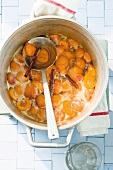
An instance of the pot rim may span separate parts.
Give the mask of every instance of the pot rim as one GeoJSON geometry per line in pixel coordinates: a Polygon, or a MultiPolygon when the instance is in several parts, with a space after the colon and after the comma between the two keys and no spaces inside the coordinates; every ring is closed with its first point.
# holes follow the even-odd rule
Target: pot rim
{"type": "MultiPolygon", "coordinates": [[[[0,47],[0,52],[2,49],[4,47],[8,40],[13,34],[14,33],[21,28],[21,27],[26,25],[34,21],[44,19],[50,19],[54,18],[58,19],[62,19],[73,22],[77,24],[85,30],[90,36],[94,41],[94,42],[98,47],[104,59],[104,61],[106,64],[105,70],[106,76],[105,74],[106,78],[105,76],[106,80],[106,83],[104,84],[104,88],[102,88],[101,94],[98,98],[98,102],[94,104],[96,105],[89,110],[87,114],[81,117],[79,117],[79,118],[76,122],[76,123],[74,122],[62,125],[58,127],[59,130],[66,129],[74,126],[81,122],[93,112],[94,108],[96,108],[102,97],[106,89],[108,81],[108,68],[107,59],[104,51],[99,43],[97,39],[92,33],[89,29],[80,24],[79,22],[72,18],[70,20],[69,18],[67,19],[61,16],[58,16],[49,15],[45,16],[41,16],[31,19],[25,20],[25,22],[16,27],[10,34],[11,35],[8,35],[2,43],[0,47]]],[[[8,109],[11,114],[18,120],[24,124],[28,126],[36,129],[47,130],[47,126],[41,126],[34,124],[31,122],[29,122],[25,120],[13,113],[10,109],[6,104],[4,100],[2,99],[3,102],[8,109]]],[[[0,53],[1,55],[1,52],[0,53]]]]}

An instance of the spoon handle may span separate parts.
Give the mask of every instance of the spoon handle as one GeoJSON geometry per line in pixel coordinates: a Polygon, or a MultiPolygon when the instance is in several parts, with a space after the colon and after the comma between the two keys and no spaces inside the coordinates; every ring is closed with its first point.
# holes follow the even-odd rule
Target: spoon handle
{"type": "Polygon", "coordinates": [[[56,121],[54,115],[52,104],[50,94],[47,80],[45,71],[42,71],[42,78],[44,90],[45,97],[46,109],[47,120],[48,130],[48,138],[50,139],[54,139],[59,137],[58,129],[57,126],[56,121]]]}

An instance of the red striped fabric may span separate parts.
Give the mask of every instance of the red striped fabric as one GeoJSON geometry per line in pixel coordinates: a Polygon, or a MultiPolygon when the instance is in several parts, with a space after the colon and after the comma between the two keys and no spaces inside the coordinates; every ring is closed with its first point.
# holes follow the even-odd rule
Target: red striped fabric
{"type": "Polygon", "coordinates": [[[104,115],[108,115],[110,113],[106,111],[107,112],[96,112],[91,114],[90,116],[97,116],[104,115]]]}
{"type": "Polygon", "coordinates": [[[76,12],[68,8],[67,8],[64,6],[58,3],[51,0],[44,0],[50,3],[55,5],[56,6],[57,6],[70,13],[74,15],[76,12]]]}

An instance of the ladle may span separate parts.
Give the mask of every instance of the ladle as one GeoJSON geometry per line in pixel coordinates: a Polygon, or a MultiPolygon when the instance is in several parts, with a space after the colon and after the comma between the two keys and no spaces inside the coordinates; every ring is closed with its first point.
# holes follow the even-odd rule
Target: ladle
{"type": "Polygon", "coordinates": [[[59,137],[58,129],[57,126],[56,121],[54,115],[52,104],[51,100],[50,93],[46,76],[46,72],[45,72],[47,68],[51,66],[55,62],[57,54],[56,53],[56,49],[54,43],[50,40],[44,37],[37,37],[27,41],[31,44],[35,44],[37,48],[37,50],[41,50],[39,49],[44,48],[47,50],[49,58],[47,62],[41,63],[36,60],[38,55],[37,55],[33,57],[27,57],[26,55],[25,60],[26,64],[28,67],[28,71],[27,69],[25,77],[26,76],[28,75],[31,69],[35,69],[39,71],[41,71],[42,75],[42,79],[44,90],[45,99],[46,107],[47,124],[48,128],[48,138],[50,139],[54,139],[59,137]]]}

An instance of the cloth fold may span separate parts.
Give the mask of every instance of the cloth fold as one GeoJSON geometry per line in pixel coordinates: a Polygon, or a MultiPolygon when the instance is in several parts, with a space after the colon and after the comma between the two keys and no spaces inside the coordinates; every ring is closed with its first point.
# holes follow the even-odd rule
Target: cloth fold
{"type": "Polygon", "coordinates": [[[108,109],[107,98],[105,93],[99,104],[91,115],[84,120],[80,123],[77,125],[77,129],[81,136],[90,136],[104,134],[108,133],[108,129],[110,126],[110,121],[108,109]]]}
{"type": "Polygon", "coordinates": [[[30,18],[39,17],[37,16],[53,15],[60,16],[64,17],[69,18],[73,17],[76,12],[79,0],[40,0],[42,1],[37,1],[34,5],[31,12],[30,18]]]}

